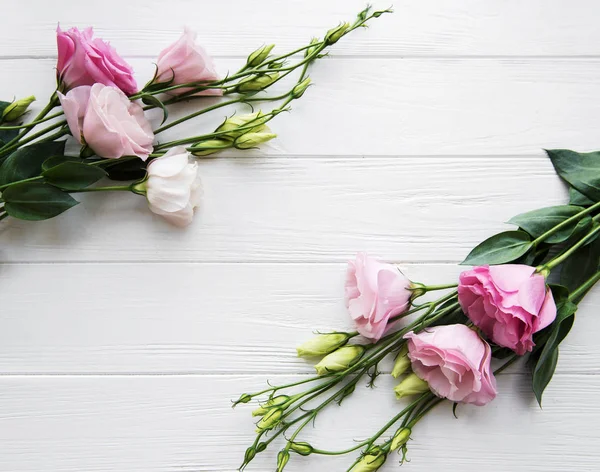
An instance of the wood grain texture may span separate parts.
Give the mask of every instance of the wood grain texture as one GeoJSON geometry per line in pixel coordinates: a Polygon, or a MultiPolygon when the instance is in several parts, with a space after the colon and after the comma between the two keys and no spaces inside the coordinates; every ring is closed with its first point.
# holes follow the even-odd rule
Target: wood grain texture
{"type": "Polygon", "coordinates": [[[366,250],[398,262],[441,261],[460,262],[477,243],[497,232],[514,228],[503,223],[518,213],[564,201],[567,193],[547,158],[423,158],[381,158],[359,159],[327,158],[265,159],[261,158],[219,159],[201,162],[205,192],[204,202],[193,224],[185,230],[172,227],[148,211],[146,201],[137,195],[121,194],[80,196],[81,204],[58,218],[38,223],[9,220],[0,233],[0,258],[5,261],[167,261],[240,262],[254,261],[343,262],[359,250],[366,250]]]}
{"type": "MultiPolygon", "coordinates": [[[[59,20],[62,27],[94,25],[98,35],[112,42],[122,54],[155,57],[162,48],[174,41],[185,24],[199,32],[199,40],[214,55],[246,56],[251,50],[265,43],[275,43],[283,50],[298,47],[314,36],[320,36],[341,21],[350,21],[368,3],[363,0],[289,0],[284,2],[231,0],[226,3],[182,0],[167,4],[159,0],[105,0],[100,8],[89,8],[88,3],[63,0],[48,9],[44,0],[30,0],[26,2],[11,2],[11,15],[27,21],[7,22],[0,33],[0,56],[55,56],[55,29],[59,20]]],[[[370,32],[357,32],[335,46],[334,54],[369,56],[514,55],[551,56],[556,55],[600,55],[600,34],[595,26],[595,0],[578,0],[574,3],[566,0],[505,0],[500,2],[427,0],[394,3],[395,13],[372,22],[370,32]]],[[[376,1],[376,8],[388,8],[390,2],[376,1]]]]}
{"type": "MultiPolygon", "coordinates": [[[[168,264],[50,264],[4,265],[0,274],[0,298],[11,309],[0,312],[0,374],[85,374],[89,373],[132,374],[252,373],[266,376],[270,373],[313,373],[312,363],[296,357],[295,347],[313,336],[313,330],[327,331],[351,328],[343,300],[345,264],[168,264]]],[[[577,316],[577,323],[561,351],[558,371],[566,373],[599,373],[600,348],[595,341],[600,294],[592,293],[584,302],[577,316]]],[[[452,265],[418,264],[400,266],[412,280],[433,284],[453,282],[462,268],[452,265]]]]}
{"type": "MultiPolygon", "coordinates": [[[[261,149],[260,155],[281,156],[401,156],[434,155],[438,156],[541,155],[541,149],[572,147],[582,151],[596,149],[596,122],[589,118],[600,115],[600,104],[588,97],[600,95],[600,59],[543,59],[495,58],[406,59],[376,57],[325,59],[315,64],[310,73],[314,84],[299,101],[292,103],[292,113],[281,115],[270,123],[279,137],[261,149]]],[[[43,107],[55,86],[52,59],[2,61],[1,65],[12,73],[0,76],[0,89],[17,96],[27,96],[33,93],[40,99],[34,110],[43,107]],[[13,77],[23,78],[17,83],[13,77]]],[[[157,137],[161,141],[212,132],[228,113],[220,110],[157,137]]],[[[141,85],[153,77],[152,59],[136,59],[131,61],[141,85]]],[[[217,61],[222,74],[239,69],[243,60],[229,58],[217,61]]],[[[174,112],[173,117],[196,107],[192,105],[174,112]]],[[[288,82],[277,89],[285,92],[293,86],[288,82]]],[[[162,114],[156,113],[154,123],[158,127],[162,114]]]]}
{"type": "MultiPolygon", "coordinates": [[[[264,388],[264,379],[242,375],[218,376],[34,377],[0,377],[0,470],[15,472],[81,472],[127,471],[132,472],[235,472],[253,436],[254,422],[250,415],[252,404],[231,410],[229,399],[237,398],[241,392],[264,388]]],[[[593,471],[600,460],[596,427],[600,414],[596,393],[600,387],[600,377],[556,374],[546,393],[543,411],[536,406],[524,375],[500,375],[498,398],[485,408],[463,406],[458,409],[459,420],[453,419],[450,404],[439,407],[416,427],[409,445],[409,464],[404,467],[413,472],[422,472],[440,469],[469,472],[514,470],[536,472],[570,470],[593,471]]],[[[361,385],[341,408],[330,408],[302,438],[326,449],[342,448],[380,428],[403,404],[395,400],[391,389],[394,383],[390,376],[381,376],[374,391],[361,385]]],[[[294,457],[285,471],[344,471],[351,461],[351,457],[294,457]]],[[[277,447],[259,455],[249,472],[274,471],[277,447]]],[[[392,455],[382,472],[397,471],[399,456],[392,455]]],[[[279,382],[292,381],[291,377],[276,377],[279,382]]]]}
{"type": "MultiPolygon", "coordinates": [[[[373,22],[369,31],[357,31],[331,49],[332,58],[317,63],[310,73],[315,84],[294,107],[271,124],[280,137],[247,159],[233,153],[201,162],[206,199],[193,225],[182,232],[150,214],[143,199],[132,195],[84,195],[81,205],[55,220],[34,224],[8,220],[0,232],[0,472],[235,472],[254,433],[248,405],[232,412],[228,403],[242,392],[261,389],[268,377],[283,382],[312,373],[311,364],[295,358],[294,346],[311,336],[311,330],[349,327],[342,297],[345,261],[361,249],[400,265],[412,279],[437,284],[454,280],[461,268],[456,265],[479,240],[508,227],[502,223],[517,213],[566,201],[566,191],[541,149],[571,147],[582,151],[598,149],[600,31],[596,26],[598,6],[594,0],[507,0],[500,2],[428,0],[395,4],[396,13],[373,22]]],[[[318,0],[199,2],[195,0],[105,0],[100,7],[87,2],[30,0],[5,6],[10,15],[0,31],[1,100],[34,94],[39,98],[32,111],[39,110],[54,88],[55,28],[92,25],[133,65],[140,85],[151,77],[156,53],[178,37],[184,23],[199,32],[199,40],[215,58],[220,74],[237,69],[252,49],[273,41],[281,52],[297,47],[361,10],[365,0],[318,0]]],[[[590,472],[598,469],[598,405],[600,349],[598,345],[600,292],[593,292],[582,304],[575,327],[563,345],[556,375],[544,396],[544,410],[535,405],[525,367],[517,365],[499,378],[500,396],[486,408],[462,407],[455,421],[448,405],[430,414],[413,434],[406,470],[462,472],[590,472]]],[[[361,387],[342,409],[330,409],[305,438],[327,448],[343,447],[379,428],[399,407],[391,391],[393,380],[385,374],[373,392],[361,387]]],[[[285,471],[344,471],[351,458],[308,458],[294,459],[285,471]]],[[[158,139],[212,131],[226,114],[220,111],[158,139]]],[[[276,449],[259,457],[250,471],[274,471],[276,449]]],[[[392,457],[380,472],[396,471],[398,458],[392,457]]],[[[171,113],[175,119],[191,108],[185,105],[171,113]]]]}

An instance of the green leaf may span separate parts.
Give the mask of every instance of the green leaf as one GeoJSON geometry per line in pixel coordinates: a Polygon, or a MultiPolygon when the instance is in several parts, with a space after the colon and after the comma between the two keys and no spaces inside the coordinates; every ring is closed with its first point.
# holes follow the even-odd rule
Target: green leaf
{"type": "Polygon", "coordinates": [[[575,290],[593,275],[597,271],[600,266],[600,240],[596,239],[591,244],[585,245],[576,251],[562,264],[560,280],[560,283],[571,290],[575,290]]]}
{"type": "Polygon", "coordinates": [[[42,169],[42,164],[51,156],[64,154],[65,141],[54,141],[50,142],[45,142],[35,143],[17,150],[5,159],[0,168],[0,185],[3,185],[41,175],[42,169]]]}
{"type": "MultiPolygon", "coordinates": [[[[511,218],[507,223],[517,225],[535,238],[540,236],[557,225],[576,215],[582,211],[585,211],[583,207],[571,205],[562,205],[543,208],[524,213],[511,218]]],[[[550,236],[543,241],[554,244],[562,242],[568,239],[575,230],[578,224],[585,225],[591,224],[592,220],[589,216],[584,216],[581,220],[575,221],[550,236]]]]}
{"type": "Polygon", "coordinates": [[[511,262],[522,256],[532,248],[530,235],[523,231],[508,231],[497,234],[485,240],[473,249],[461,264],[466,265],[501,264],[511,262]]]}
{"type": "Polygon", "coordinates": [[[11,185],[2,192],[2,197],[5,202],[5,210],[11,216],[20,219],[34,221],[45,220],[56,216],[79,203],[67,193],[51,185],[37,182],[28,182],[11,185]]]}
{"type": "Polygon", "coordinates": [[[1,117],[4,111],[12,102],[2,101],[0,101],[0,117],[1,117]]]}
{"type": "Polygon", "coordinates": [[[56,156],[52,156],[45,160],[42,164],[42,171],[45,171],[60,164],[67,162],[84,162],[79,157],[58,155],[56,156]]]}
{"type": "Polygon", "coordinates": [[[141,96],[141,98],[143,103],[147,105],[152,105],[156,107],[161,108],[163,112],[163,119],[161,123],[162,124],[167,120],[168,116],[168,110],[164,103],[154,95],[145,94],[141,96]]]}
{"type": "Polygon", "coordinates": [[[539,405],[541,406],[543,392],[551,380],[556,368],[557,361],[558,361],[559,352],[558,348],[551,351],[546,362],[540,365],[539,362],[535,367],[532,380],[534,393],[539,405]]]}
{"type": "Polygon", "coordinates": [[[543,392],[550,381],[555,369],[558,356],[558,348],[560,344],[569,333],[574,323],[575,316],[578,306],[568,299],[569,290],[565,287],[560,285],[550,285],[557,308],[557,313],[556,318],[553,323],[541,332],[536,334],[534,338],[536,345],[534,352],[535,363],[533,371],[533,389],[540,406],[543,392]]]}
{"type": "Polygon", "coordinates": [[[116,163],[112,165],[105,167],[105,169],[108,173],[108,177],[112,180],[121,181],[125,181],[138,180],[144,178],[146,174],[146,163],[140,159],[130,160],[116,163]]]}
{"type": "Polygon", "coordinates": [[[570,150],[562,149],[546,151],[551,160],[554,167],[559,176],[565,180],[568,184],[590,199],[594,202],[600,201],[600,152],[580,153],[570,150]]]}
{"type": "Polygon", "coordinates": [[[576,205],[586,207],[595,203],[583,194],[574,188],[569,186],[569,203],[572,205],[576,205]]]}
{"type": "Polygon", "coordinates": [[[67,190],[79,190],[85,188],[103,178],[107,176],[107,173],[99,167],[76,162],[65,162],[56,166],[50,168],[42,173],[47,182],[60,188],[67,190]]]}

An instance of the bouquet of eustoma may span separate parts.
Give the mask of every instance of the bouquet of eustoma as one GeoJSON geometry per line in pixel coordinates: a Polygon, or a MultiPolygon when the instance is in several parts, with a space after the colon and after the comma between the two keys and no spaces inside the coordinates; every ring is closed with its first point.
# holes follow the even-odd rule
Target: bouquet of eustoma
{"type": "Polygon", "coordinates": [[[197,159],[226,150],[250,150],[276,137],[266,123],[288,109],[291,102],[302,97],[311,82],[306,70],[312,63],[326,55],[326,50],[346,35],[391,10],[375,11],[368,7],[360,12],[353,23],[343,23],[329,30],[322,39],[314,39],[304,46],[280,55],[271,55],[274,45],[265,45],[251,53],[238,71],[219,78],[211,58],[195,41],[195,33],[186,29],[181,38],[158,54],[155,74],[143,88],[138,88],[132,69],[109,44],[93,36],[92,29],[57,31],[58,57],[56,70],[57,86],[48,103],[34,119],[24,125],[20,121],[35,97],[0,103],[0,220],[9,216],[25,220],[42,220],[54,217],[79,203],[72,195],[79,192],[124,191],[146,196],[151,211],[180,226],[189,224],[202,195],[197,159]],[[160,140],[162,133],[190,120],[212,112],[224,112],[228,106],[228,116],[217,127],[174,140],[160,140]],[[168,121],[169,112],[177,105],[192,100],[199,105],[192,112],[168,121]],[[288,77],[290,85],[283,93],[264,94],[273,86],[288,77]],[[153,109],[161,111],[162,123],[156,125],[147,112],[153,109]],[[94,184],[105,179],[130,182],[125,184],[99,186],[94,184]],[[270,105],[268,110],[256,109],[259,104],[270,105]],[[251,113],[240,113],[239,106],[245,106],[251,113]]]}
{"type": "Polygon", "coordinates": [[[461,273],[458,282],[447,285],[427,285],[409,280],[395,265],[378,261],[362,253],[348,264],[345,294],[347,308],[357,331],[322,333],[297,348],[298,356],[320,359],[316,366],[316,376],[286,385],[271,385],[260,392],[241,395],[235,404],[260,401],[252,416],[258,417],[256,439],[246,451],[241,469],[279,438],[285,439],[277,458],[277,472],[284,469],[291,456],[357,454],[347,470],[354,472],[372,472],[378,470],[395,450],[400,452],[402,464],[406,458],[409,441],[418,422],[433,408],[446,400],[458,404],[486,405],[497,396],[495,375],[526,355],[532,374],[532,388],[540,405],[543,392],[553,376],[559,354],[559,346],[572,328],[579,302],[600,278],[600,152],[583,154],[565,150],[547,151],[558,175],[569,184],[570,204],[544,208],[517,215],[508,222],[518,229],[496,234],[473,249],[462,264],[475,266],[461,273]],[[303,440],[301,432],[330,404],[342,402],[366,376],[371,386],[379,374],[378,366],[384,359],[395,356],[391,375],[400,380],[394,390],[398,399],[408,398],[373,435],[341,451],[326,450],[303,440]],[[444,293],[436,300],[432,293],[444,293]]]}

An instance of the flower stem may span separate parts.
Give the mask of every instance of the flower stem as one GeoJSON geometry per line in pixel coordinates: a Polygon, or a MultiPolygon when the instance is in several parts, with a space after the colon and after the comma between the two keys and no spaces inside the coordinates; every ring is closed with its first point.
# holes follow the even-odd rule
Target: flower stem
{"type": "Polygon", "coordinates": [[[532,241],[532,245],[535,247],[549,237],[565,227],[580,219],[586,215],[600,209],[600,202],[598,202],[593,205],[585,209],[573,216],[565,220],[544,233],[532,241]]]}
{"type": "MultiPolygon", "coordinates": [[[[0,130],[15,130],[19,129],[32,128],[39,124],[50,120],[59,117],[65,113],[61,111],[56,113],[26,124],[14,126],[0,126],[0,130]]],[[[63,124],[67,123],[63,120],[63,124]]]]}
{"type": "MultiPolygon", "coordinates": [[[[17,136],[12,140],[5,144],[0,150],[0,155],[4,155],[5,150],[10,149],[16,149],[22,144],[21,139],[33,129],[31,126],[30,128],[26,128],[17,136]]],[[[55,91],[52,95],[48,103],[39,113],[34,120],[34,122],[42,119],[54,108],[59,104],[58,96],[55,91]]],[[[55,128],[49,128],[44,131],[47,132],[55,128]]],[[[38,136],[42,136],[39,133],[38,136]]]]}
{"type": "Polygon", "coordinates": [[[0,186],[0,190],[1,190],[10,186],[17,184],[42,180],[45,177],[41,176],[35,176],[37,177],[32,177],[30,178],[12,182],[0,186]]]}
{"type": "Polygon", "coordinates": [[[590,278],[580,286],[572,292],[569,296],[569,300],[578,303],[581,299],[595,284],[600,278],[600,271],[598,271],[590,278]]]}
{"type": "Polygon", "coordinates": [[[113,186],[101,187],[85,188],[76,190],[72,190],[68,192],[70,193],[93,192],[106,191],[132,191],[132,185],[129,185],[125,186],[113,186]]]}
{"type": "Polygon", "coordinates": [[[546,263],[540,266],[535,270],[538,272],[549,272],[554,268],[559,265],[567,259],[578,249],[584,245],[593,238],[600,232],[600,226],[598,226],[581,239],[575,244],[562,253],[557,256],[546,263]]]}
{"type": "MultiPolygon", "coordinates": [[[[8,147],[6,146],[0,150],[0,157],[3,157],[11,153],[26,144],[40,137],[57,128],[64,126],[64,122],[58,122],[38,132],[23,140],[8,147]]],[[[59,137],[63,136],[69,132],[66,130],[60,130],[59,132],[44,139],[39,141],[50,141],[59,137]]]]}

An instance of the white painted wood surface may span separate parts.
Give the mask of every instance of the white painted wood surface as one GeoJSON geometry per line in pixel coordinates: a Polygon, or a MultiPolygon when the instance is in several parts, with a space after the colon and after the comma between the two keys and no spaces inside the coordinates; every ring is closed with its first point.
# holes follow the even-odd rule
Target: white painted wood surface
{"type": "MultiPolygon", "coordinates": [[[[311,329],[349,326],[342,300],[344,261],[361,249],[400,264],[413,279],[434,283],[452,280],[461,269],[455,265],[475,243],[499,230],[514,213],[564,201],[566,191],[540,149],[552,147],[598,148],[600,33],[595,23],[599,7],[595,0],[462,1],[429,0],[395,5],[396,13],[347,38],[310,72],[315,84],[288,114],[272,122],[280,138],[249,159],[230,154],[202,162],[206,200],[193,226],[181,232],[150,215],[140,197],[87,195],[79,206],[56,220],[33,224],[9,221],[0,234],[0,471],[233,472],[237,467],[254,430],[248,407],[231,410],[228,400],[260,387],[268,377],[281,380],[309,374],[310,366],[294,357],[294,345],[310,336],[311,329]]],[[[152,71],[152,58],[188,23],[215,57],[222,72],[235,67],[252,48],[273,41],[285,51],[362,9],[362,0],[201,2],[189,0],[105,1],[93,8],[89,2],[30,0],[10,3],[11,18],[0,31],[0,88],[5,98],[33,93],[41,100],[53,90],[54,28],[92,25],[134,65],[141,84],[152,71]]],[[[574,330],[567,339],[542,411],[534,403],[522,366],[499,377],[500,397],[486,408],[463,408],[457,421],[446,407],[434,412],[414,431],[408,471],[598,471],[600,352],[598,346],[600,293],[594,293],[582,304],[574,330]]],[[[333,448],[370,433],[399,408],[390,391],[393,382],[384,376],[373,394],[361,388],[343,408],[329,411],[307,436],[333,448]]],[[[349,458],[297,458],[289,464],[290,472],[344,470],[349,458]]],[[[274,470],[274,453],[264,453],[249,471],[274,470]]],[[[199,124],[210,129],[221,115],[199,124]]],[[[383,470],[398,470],[392,459],[383,470]]]]}

